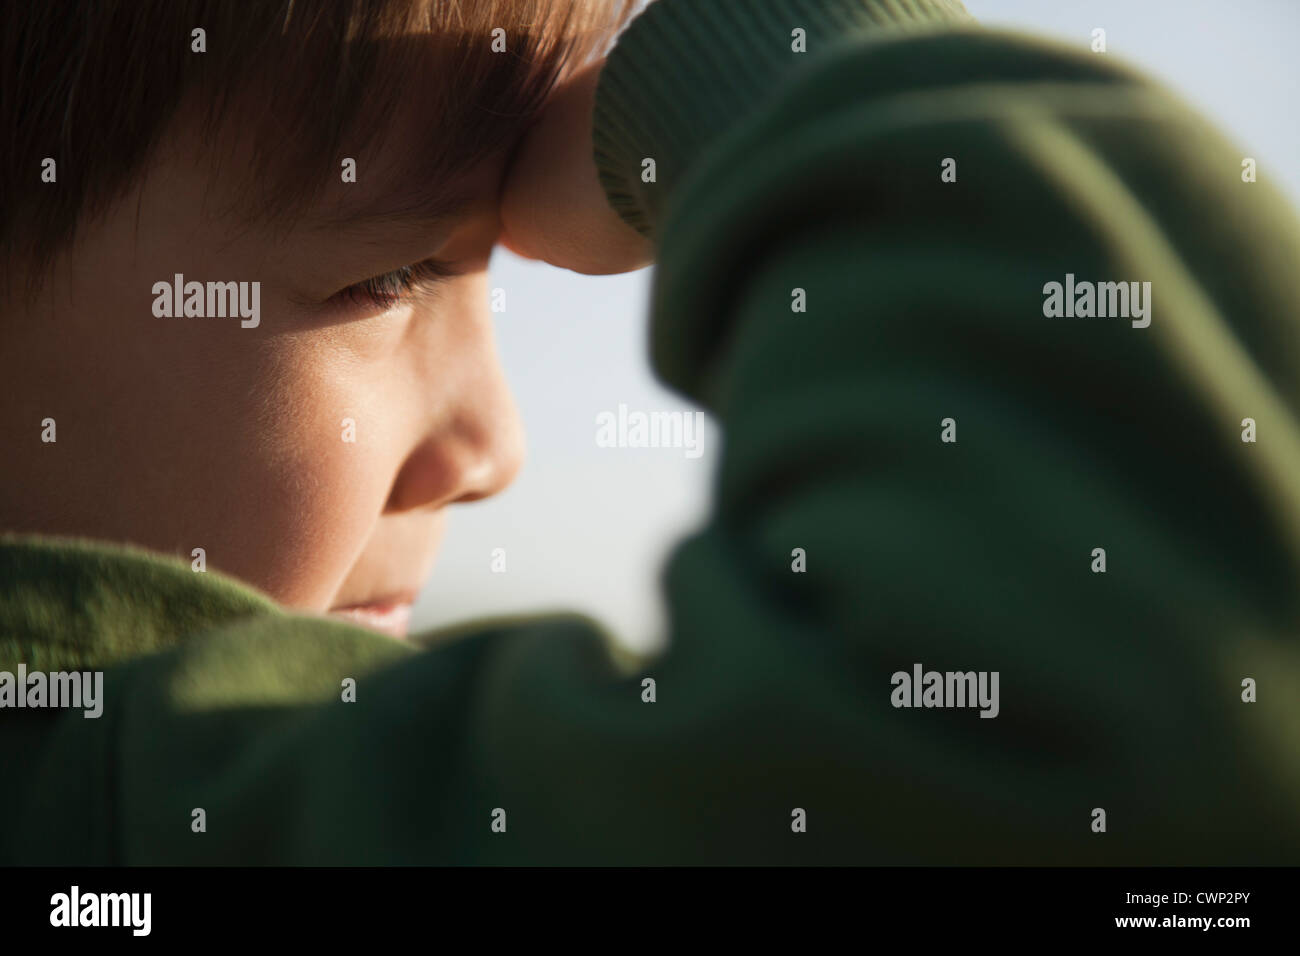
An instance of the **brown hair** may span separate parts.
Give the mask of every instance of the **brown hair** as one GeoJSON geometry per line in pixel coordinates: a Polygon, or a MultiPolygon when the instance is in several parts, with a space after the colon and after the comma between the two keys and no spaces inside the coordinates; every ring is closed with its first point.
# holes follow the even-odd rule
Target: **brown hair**
{"type": "Polygon", "coordinates": [[[0,254],[32,282],[73,235],[80,220],[97,215],[128,190],[175,119],[196,122],[206,144],[233,118],[252,147],[242,158],[256,215],[273,215],[298,209],[339,173],[340,158],[382,141],[388,123],[400,106],[416,101],[430,118],[419,176],[450,176],[510,142],[531,119],[559,77],[595,53],[638,6],[638,0],[44,0],[3,4],[0,26],[0,174],[0,254]],[[57,162],[57,184],[41,183],[42,162],[48,156],[57,162]],[[192,30],[205,30],[206,51],[192,51],[192,30]],[[494,30],[504,30],[505,54],[492,50],[494,30]]]}

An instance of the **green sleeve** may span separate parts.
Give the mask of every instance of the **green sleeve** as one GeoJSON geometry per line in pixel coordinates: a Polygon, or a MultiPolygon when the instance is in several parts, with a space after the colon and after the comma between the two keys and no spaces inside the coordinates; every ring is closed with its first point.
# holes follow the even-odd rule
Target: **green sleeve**
{"type": "Polygon", "coordinates": [[[1164,90],[1102,57],[964,24],[956,3],[661,0],[622,37],[600,86],[595,144],[612,204],[661,245],[652,309],[654,365],[660,377],[716,414],[726,435],[709,524],[677,549],[665,573],[672,641],[666,654],[619,672],[599,631],[579,617],[495,626],[430,650],[377,660],[343,627],[256,618],[115,671],[111,691],[123,703],[109,728],[65,725],[47,763],[46,808],[74,810],[89,792],[55,788],[60,758],[111,746],[111,803],[86,823],[112,862],[465,863],[1300,863],[1300,661],[1297,594],[1300,506],[1295,268],[1300,232],[1276,189],[1240,178],[1242,155],[1164,90]],[[1151,282],[1151,322],[1044,316],[1044,285],[1070,274],[1082,280],[1151,282]],[[999,672],[999,710],[894,707],[893,673],[925,670],[999,672]],[[207,834],[189,833],[190,808],[207,808],[207,834]],[[357,703],[338,700],[344,677],[359,677],[357,703]],[[1241,441],[1243,418],[1257,421],[1258,441],[1241,441]],[[1257,681],[1257,702],[1242,702],[1243,679],[1257,681]]]}

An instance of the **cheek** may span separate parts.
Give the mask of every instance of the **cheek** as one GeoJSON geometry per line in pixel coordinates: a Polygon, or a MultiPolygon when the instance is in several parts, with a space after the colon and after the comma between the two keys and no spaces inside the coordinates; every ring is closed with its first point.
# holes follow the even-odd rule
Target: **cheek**
{"type": "Polygon", "coordinates": [[[375,383],[362,382],[327,349],[286,342],[255,341],[236,332],[205,340],[201,349],[156,340],[139,352],[148,359],[132,367],[125,352],[103,366],[114,370],[114,382],[92,374],[58,389],[80,413],[67,416],[69,437],[55,446],[77,456],[77,463],[62,462],[48,477],[45,490],[69,532],[134,543],[191,561],[192,548],[204,548],[208,569],[233,576],[269,594],[280,603],[303,610],[325,610],[360,553],[384,507],[401,457],[385,429],[393,417],[375,383]],[[70,474],[95,477],[64,488],[70,474]]]}
{"type": "Polygon", "coordinates": [[[353,380],[344,384],[342,371],[298,357],[290,360],[291,373],[274,375],[273,384],[250,417],[244,449],[248,463],[237,481],[248,508],[237,534],[248,554],[239,562],[240,576],[257,584],[282,603],[305,610],[326,610],[362,552],[382,513],[401,462],[400,444],[391,432],[391,407],[386,416],[382,391],[353,380]]]}
{"type": "Polygon", "coordinates": [[[294,608],[324,610],[361,553],[386,503],[401,462],[400,423],[383,361],[397,333],[318,330],[297,335],[283,333],[293,320],[268,282],[262,288],[260,327],[248,328],[213,318],[164,318],[153,315],[153,284],[176,273],[207,278],[258,279],[258,262],[226,260],[202,242],[203,232],[177,238],[129,204],[103,235],[91,232],[84,238],[75,279],[51,285],[33,318],[12,332],[14,350],[24,360],[9,383],[14,398],[0,410],[4,431],[31,435],[29,445],[0,469],[0,527],[35,533],[74,535],[136,545],[191,561],[192,549],[203,548],[208,569],[232,575],[294,608]],[[48,417],[57,420],[57,444],[41,444],[38,423],[48,417]],[[347,441],[343,419],[355,420],[355,441],[347,441]],[[139,247],[136,236],[154,236],[153,246],[139,247]]]}

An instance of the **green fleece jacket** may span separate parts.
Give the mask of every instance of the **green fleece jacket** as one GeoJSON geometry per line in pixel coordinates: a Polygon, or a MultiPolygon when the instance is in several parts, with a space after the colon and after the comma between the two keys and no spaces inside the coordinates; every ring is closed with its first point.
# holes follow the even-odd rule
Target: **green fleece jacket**
{"type": "Polygon", "coordinates": [[[102,711],[0,708],[0,862],[120,864],[1229,863],[1300,861],[1300,343],[1296,315],[1300,228],[1266,175],[1243,181],[1242,154],[1161,87],[1104,56],[979,27],[946,0],[659,0],[623,34],[602,75],[595,117],[596,155],[611,203],[661,249],[652,302],[652,363],[662,379],[715,414],[726,436],[708,524],[676,549],[664,575],[672,638],[666,653],[621,667],[600,629],[578,616],[490,623],[411,646],[337,623],[290,615],[240,584],[172,560],[107,545],[9,537],[0,548],[0,671],[103,671],[102,711]],[[997,708],[955,696],[995,688],[997,708]]]}

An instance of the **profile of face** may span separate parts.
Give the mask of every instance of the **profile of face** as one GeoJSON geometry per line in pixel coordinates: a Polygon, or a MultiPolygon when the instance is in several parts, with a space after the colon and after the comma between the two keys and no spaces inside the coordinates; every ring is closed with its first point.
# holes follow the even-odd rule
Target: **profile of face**
{"type": "MultiPolygon", "coordinates": [[[[208,569],[233,575],[294,610],[343,613],[362,625],[400,635],[416,592],[430,574],[448,506],[493,495],[511,482],[522,462],[521,426],[495,354],[486,267],[499,233],[498,196],[505,156],[480,162],[454,183],[422,184],[392,170],[411,168],[410,155],[394,161],[359,151],[355,182],[346,182],[339,158],[325,158],[337,183],[288,224],[235,215],[244,178],[205,160],[208,143],[181,125],[171,131],[126,195],[80,227],[32,304],[6,304],[6,434],[20,436],[0,477],[0,529],[126,542],[189,560],[194,548],[204,549],[208,569]],[[156,315],[159,283],[170,286],[181,283],[258,283],[258,321],[210,315],[156,315]],[[41,422],[55,420],[56,442],[41,441],[41,422]]],[[[389,156],[403,149],[400,132],[385,147],[389,156]]]]}

